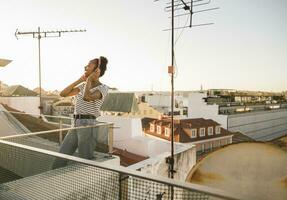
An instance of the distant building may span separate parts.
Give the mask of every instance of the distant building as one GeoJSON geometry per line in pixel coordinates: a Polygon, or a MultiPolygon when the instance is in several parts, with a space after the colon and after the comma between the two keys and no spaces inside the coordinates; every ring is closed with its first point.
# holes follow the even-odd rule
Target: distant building
{"type": "MultiPolygon", "coordinates": [[[[40,93],[40,89],[41,88],[37,87],[34,89],[32,90],[38,94],[40,93]]],[[[46,91],[42,88],[41,89],[41,93],[42,97],[44,95],[46,95],[46,91]]]]}
{"type": "MultiPolygon", "coordinates": [[[[174,141],[182,143],[192,143],[196,145],[197,152],[202,152],[209,151],[216,148],[232,143],[232,133],[226,130],[220,126],[220,124],[210,119],[196,118],[198,119],[178,119],[174,120],[174,141]]],[[[171,140],[171,122],[170,117],[166,119],[158,120],[154,120],[149,122],[149,126],[144,127],[145,134],[150,135],[161,138],[165,140],[171,140]]]]}
{"type": "MultiPolygon", "coordinates": [[[[159,112],[165,115],[171,115],[171,96],[169,92],[152,92],[148,93],[144,93],[140,94],[140,101],[143,102],[148,103],[148,104],[159,112]]],[[[175,92],[174,109],[174,110],[173,114],[177,116],[183,117],[187,117],[187,113],[188,107],[187,109],[188,101],[188,97],[187,92],[175,92]]]]}
{"type": "Polygon", "coordinates": [[[284,100],[284,96],[283,93],[273,92],[253,91],[247,91],[228,89],[211,89],[207,91],[207,98],[212,98],[217,97],[229,101],[227,102],[244,103],[264,103],[270,101],[276,100],[277,101],[284,100]]]}
{"type": "Polygon", "coordinates": [[[0,82],[0,96],[2,96],[4,90],[5,91],[9,86],[8,85],[1,81],[0,82]]]}
{"type": "Polygon", "coordinates": [[[139,103],[138,104],[138,111],[135,112],[135,111],[127,113],[122,114],[122,116],[135,117],[145,118],[143,117],[158,119],[163,113],[148,105],[150,104],[142,102],[141,102],[139,103]]]}
{"type": "Polygon", "coordinates": [[[188,117],[191,118],[207,118],[212,119],[217,122],[221,124],[223,128],[233,132],[240,132],[253,139],[257,141],[268,141],[286,135],[287,125],[287,102],[270,102],[269,104],[263,103],[258,103],[240,104],[232,102],[221,104],[223,103],[215,103],[211,104],[206,102],[207,94],[199,93],[194,93],[189,96],[188,117]]]}
{"type": "Polygon", "coordinates": [[[2,96],[12,97],[29,96],[35,96],[39,95],[35,92],[27,88],[20,85],[13,85],[15,86],[11,86],[7,88],[7,89],[3,91],[2,96]]]}
{"type": "Polygon", "coordinates": [[[139,111],[138,107],[138,103],[136,97],[134,93],[120,92],[113,92],[111,93],[109,92],[101,108],[101,111],[104,112],[105,115],[115,115],[113,116],[121,115],[129,113],[135,113],[139,111]]]}
{"type": "Polygon", "coordinates": [[[61,116],[69,116],[74,113],[74,106],[71,100],[72,99],[64,99],[59,101],[58,101],[53,104],[52,107],[52,115],[61,116]]]}
{"type": "Polygon", "coordinates": [[[236,92],[236,90],[234,89],[211,89],[207,90],[207,92],[208,96],[215,97],[213,96],[218,96],[225,95],[236,92]]]}
{"type": "MultiPolygon", "coordinates": [[[[166,158],[170,156],[170,142],[157,138],[148,137],[143,133],[142,128],[142,120],[139,118],[133,118],[121,116],[111,116],[103,115],[98,118],[99,121],[104,122],[110,122],[114,123],[114,127],[118,127],[113,130],[113,145],[115,148],[125,150],[134,154],[144,157],[150,157],[142,162],[138,163],[128,167],[131,169],[163,176],[168,176],[168,166],[166,162],[166,158]]],[[[196,150],[194,145],[192,144],[175,143],[174,148],[174,168],[177,172],[175,174],[174,178],[180,180],[186,180],[187,174],[196,163],[196,150]]]]}

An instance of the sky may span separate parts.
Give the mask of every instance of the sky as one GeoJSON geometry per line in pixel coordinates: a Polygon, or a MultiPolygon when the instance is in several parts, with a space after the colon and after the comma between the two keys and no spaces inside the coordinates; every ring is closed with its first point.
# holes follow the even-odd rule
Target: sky
{"type": "MultiPolygon", "coordinates": [[[[39,84],[38,69],[38,40],[30,36],[19,35],[17,40],[14,35],[17,28],[20,32],[29,31],[36,31],[39,26],[43,31],[56,30],[63,30],[86,29],[85,33],[66,33],[59,37],[41,39],[42,87],[46,90],[61,90],[79,78],[84,73],[84,67],[91,59],[101,56],[106,56],[109,61],[105,75],[101,78],[101,82],[111,87],[117,88],[122,91],[135,91],[150,90],[161,91],[170,90],[170,77],[167,72],[167,68],[171,63],[171,32],[162,30],[170,28],[170,12],[165,12],[165,7],[169,1],[163,0],[156,2],[152,0],[46,0],[0,0],[0,17],[1,21],[0,42],[0,58],[14,60],[4,68],[0,68],[0,80],[9,85],[22,85],[31,89],[37,88],[39,84]]],[[[199,90],[202,84],[204,89],[219,88],[246,90],[280,91],[287,90],[287,0],[214,0],[207,6],[196,6],[194,10],[216,7],[221,7],[217,10],[193,15],[193,24],[207,23],[211,22],[215,25],[189,28],[175,31],[175,38],[176,42],[175,51],[176,67],[175,90],[199,90]]],[[[188,17],[176,17],[175,26],[182,26],[186,24],[188,17]]]]}

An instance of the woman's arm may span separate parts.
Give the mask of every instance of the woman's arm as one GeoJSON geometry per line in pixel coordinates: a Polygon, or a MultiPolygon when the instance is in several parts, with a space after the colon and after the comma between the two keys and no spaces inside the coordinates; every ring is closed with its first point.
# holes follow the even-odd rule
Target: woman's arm
{"type": "Polygon", "coordinates": [[[92,81],[96,83],[97,83],[99,82],[99,78],[100,72],[98,69],[90,75],[87,79],[86,85],[84,89],[84,94],[83,99],[86,101],[93,101],[99,99],[103,98],[102,97],[102,93],[100,91],[96,90],[95,92],[91,93],[90,91],[92,87],[92,81]]]}
{"type": "Polygon", "coordinates": [[[71,84],[61,91],[60,96],[63,97],[72,96],[78,94],[80,90],[78,89],[80,88],[76,87],[78,85],[83,82],[84,82],[84,74],[81,78],[71,84]]]}

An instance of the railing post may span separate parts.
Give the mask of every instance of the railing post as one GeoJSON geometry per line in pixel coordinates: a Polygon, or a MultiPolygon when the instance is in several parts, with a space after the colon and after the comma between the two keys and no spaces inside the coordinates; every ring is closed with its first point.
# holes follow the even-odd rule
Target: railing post
{"type": "Polygon", "coordinates": [[[122,198],[122,185],[121,183],[122,179],[121,181],[122,177],[122,175],[123,174],[119,173],[119,200],[123,199],[122,198]]]}
{"type": "Polygon", "coordinates": [[[129,175],[124,174],[119,172],[119,200],[125,200],[129,199],[129,188],[128,184],[129,175]]]}
{"type": "Polygon", "coordinates": [[[63,126],[62,118],[60,118],[59,125],[60,130],[59,133],[59,142],[61,145],[63,140],[62,129],[62,124],[63,126]]]}
{"type": "Polygon", "coordinates": [[[108,142],[109,154],[112,155],[113,151],[113,128],[111,124],[109,124],[108,127],[108,142]]]}

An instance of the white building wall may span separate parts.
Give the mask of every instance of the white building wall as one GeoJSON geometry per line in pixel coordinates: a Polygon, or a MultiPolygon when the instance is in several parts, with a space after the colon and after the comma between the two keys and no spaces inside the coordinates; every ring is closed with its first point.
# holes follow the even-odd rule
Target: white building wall
{"type": "Polygon", "coordinates": [[[0,97],[0,103],[7,104],[8,106],[18,110],[22,112],[31,113],[37,115],[41,114],[40,113],[40,111],[38,107],[39,105],[39,97],[0,97]]]}
{"type": "Polygon", "coordinates": [[[125,149],[130,152],[143,156],[150,157],[166,152],[170,152],[170,144],[165,141],[144,136],[142,130],[141,118],[134,118],[118,116],[103,116],[99,117],[99,121],[108,122],[112,122],[116,128],[113,130],[114,134],[113,140],[114,142],[114,147],[121,149],[125,149]]]}
{"type": "Polygon", "coordinates": [[[156,94],[152,95],[146,95],[145,97],[145,101],[151,106],[158,106],[169,107],[171,104],[171,99],[170,95],[156,94]]]}
{"type": "MultiPolygon", "coordinates": [[[[114,123],[113,138],[113,143],[114,141],[113,147],[121,149],[125,149],[130,152],[143,156],[149,157],[153,157],[163,153],[170,153],[170,142],[159,138],[148,137],[143,134],[142,129],[141,118],[133,118],[118,116],[102,116],[97,119],[103,122],[110,122],[114,123]]],[[[174,144],[175,151],[181,148],[182,144],[174,144]]]]}
{"type": "Polygon", "coordinates": [[[211,119],[221,124],[222,127],[226,129],[227,127],[227,115],[219,115],[219,109],[218,105],[207,105],[203,98],[207,97],[208,96],[204,93],[193,93],[189,95],[188,117],[189,118],[200,118],[211,119]]]}
{"type": "MultiPolygon", "coordinates": [[[[171,105],[171,95],[163,94],[156,94],[152,95],[146,95],[145,97],[145,101],[151,106],[157,106],[170,107],[171,105]]],[[[175,95],[175,101],[178,102],[179,106],[183,107],[188,106],[188,98],[181,95],[175,95]]]]}
{"type": "MultiPolygon", "coordinates": [[[[171,146],[169,141],[163,140],[159,138],[148,137],[143,135],[141,123],[141,118],[133,118],[118,116],[100,116],[99,121],[113,122],[115,127],[114,132],[114,147],[122,149],[125,149],[130,152],[140,155],[149,157],[149,159],[142,161],[131,166],[128,168],[139,170],[150,173],[158,175],[168,176],[168,165],[166,162],[166,158],[170,156],[170,150],[171,146]]],[[[187,144],[175,143],[174,146],[175,163],[174,168],[177,172],[175,175],[175,179],[185,181],[188,174],[191,169],[196,163],[196,150],[195,145],[191,144],[187,144]]]]}
{"type": "MultiPolygon", "coordinates": [[[[177,147],[174,154],[174,170],[177,172],[174,174],[174,178],[178,180],[185,181],[186,181],[188,175],[190,171],[196,163],[196,149],[194,145],[190,144],[180,144],[176,143],[174,144],[178,146],[177,147]]],[[[168,165],[166,162],[166,158],[170,156],[170,152],[167,152],[151,158],[138,163],[131,166],[129,166],[129,168],[142,171],[142,172],[149,173],[166,177],[168,177],[168,165]]]]}

